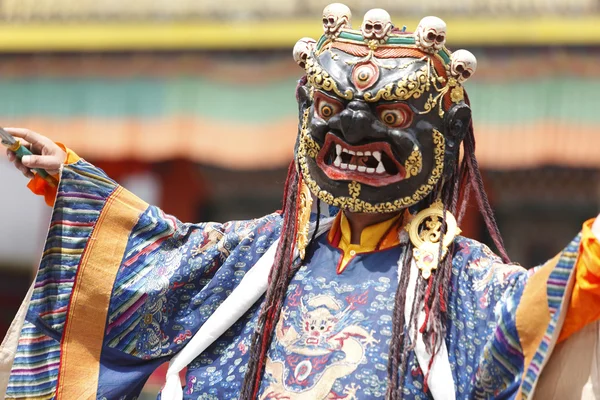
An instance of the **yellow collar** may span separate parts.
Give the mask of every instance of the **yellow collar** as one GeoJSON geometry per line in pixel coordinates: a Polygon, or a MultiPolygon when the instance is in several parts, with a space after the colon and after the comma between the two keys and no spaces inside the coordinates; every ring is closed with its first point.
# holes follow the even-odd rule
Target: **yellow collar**
{"type": "Polygon", "coordinates": [[[361,233],[360,244],[351,244],[351,231],[349,222],[344,213],[340,211],[333,224],[328,237],[331,244],[339,248],[343,252],[343,256],[337,270],[338,274],[343,272],[350,260],[358,254],[382,250],[395,246],[399,243],[398,235],[401,227],[398,222],[402,214],[393,217],[387,220],[364,228],[361,233]]]}

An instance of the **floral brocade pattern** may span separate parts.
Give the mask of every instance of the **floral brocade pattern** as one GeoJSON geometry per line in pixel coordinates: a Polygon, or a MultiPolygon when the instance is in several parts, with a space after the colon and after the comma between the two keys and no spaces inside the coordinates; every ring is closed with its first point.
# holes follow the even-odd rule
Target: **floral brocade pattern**
{"type": "Polygon", "coordinates": [[[208,223],[198,224],[184,224],[166,215],[152,206],[140,219],[127,248],[114,290],[110,310],[107,333],[108,345],[138,358],[152,359],[173,354],[183,347],[200,327],[239,283],[246,273],[267,250],[279,235],[280,217],[274,214],[258,220],[233,222],[225,224],[208,223]]]}

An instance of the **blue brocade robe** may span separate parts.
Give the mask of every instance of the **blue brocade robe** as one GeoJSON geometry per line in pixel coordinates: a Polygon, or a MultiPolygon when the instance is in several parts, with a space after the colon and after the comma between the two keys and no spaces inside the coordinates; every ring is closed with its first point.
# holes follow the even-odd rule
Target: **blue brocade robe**
{"type": "MultiPolygon", "coordinates": [[[[64,167],[43,257],[20,336],[6,397],[13,399],[135,399],[151,373],[181,349],[280,235],[281,219],[277,213],[255,220],[224,223],[185,224],[136,198],[90,164],[82,160],[64,167]]],[[[335,272],[342,253],[323,236],[310,248],[306,259],[289,286],[284,308],[270,349],[259,398],[330,399],[383,399],[386,391],[388,350],[392,330],[391,317],[398,278],[397,261],[403,250],[401,246],[356,256],[341,275],[335,272]]],[[[456,399],[487,398],[528,398],[555,343],[578,251],[578,238],[537,273],[512,265],[505,265],[484,245],[460,236],[455,241],[446,340],[455,386],[456,399]]],[[[184,399],[236,399],[244,377],[251,338],[261,301],[189,365],[184,390],[184,399]]],[[[412,354],[403,390],[407,399],[430,399],[423,391],[423,374],[412,354]]]]}

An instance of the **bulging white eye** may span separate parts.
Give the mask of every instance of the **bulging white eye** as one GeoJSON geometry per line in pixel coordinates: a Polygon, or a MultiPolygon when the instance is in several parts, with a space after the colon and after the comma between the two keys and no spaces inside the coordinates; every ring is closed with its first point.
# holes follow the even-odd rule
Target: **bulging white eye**
{"type": "Polygon", "coordinates": [[[401,103],[391,104],[380,105],[377,109],[378,115],[381,121],[387,125],[394,128],[405,128],[409,126],[412,122],[413,114],[408,105],[401,103]]]}
{"type": "Polygon", "coordinates": [[[332,117],[342,111],[344,107],[342,103],[320,92],[315,92],[315,113],[321,118],[327,121],[332,117]]]}

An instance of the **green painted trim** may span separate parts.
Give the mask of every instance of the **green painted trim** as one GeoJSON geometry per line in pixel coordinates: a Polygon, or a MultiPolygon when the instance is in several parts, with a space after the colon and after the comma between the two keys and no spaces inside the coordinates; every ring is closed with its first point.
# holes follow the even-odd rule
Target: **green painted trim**
{"type": "Polygon", "coordinates": [[[387,44],[408,45],[415,45],[415,41],[414,37],[391,37],[387,39],[387,44]]]}
{"type": "Polygon", "coordinates": [[[342,39],[344,39],[356,41],[363,43],[364,43],[364,39],[362,35],[344,31],[342,32],[341,32],[339,37],[342,39]]]}
{"type": "MultiPolygon", "coordinates": [[[[198,77],[176,77],[165,79],[140,78],[126,79],[76,78],[34,78],[0,79],[0,116],[3,121],[30,116],[65,118],[74,117],[115,118],[161,118],[179,115],[236,123],[259,124],[297,117],[297,107],[294,94],[297,79],[289,78],[262,84],[225,84],[198,77]]],[[[575,124],[600,124],[597,95],[600,91],[600,79],[586,79],[570,77],[556,77],[531,80],[498,83],[469,81],[466,88],[471,100],[475,123],[481,123],[511,126],[517,124],[540,121],[560,121],[575,124]]]]}
{"type": "Polygon", "coordinates": [[[327,37],[323,35],[322,35],[319,40],[317,44],[316,48],[320,50],[322,46],[325,42],[327,39],[327,37]]]}
{"type": "Polygon", "coordinates": [[[439,51],[438,54],[444,61],[446,65],[450,64],[451,59],[450,59],[449,55],[444,48],[443,50],[439,51]]]}

